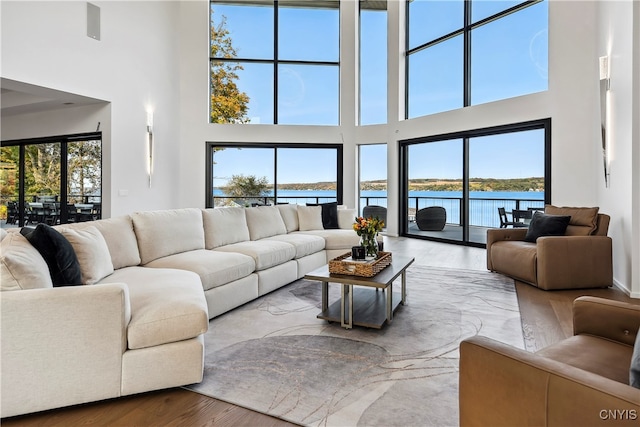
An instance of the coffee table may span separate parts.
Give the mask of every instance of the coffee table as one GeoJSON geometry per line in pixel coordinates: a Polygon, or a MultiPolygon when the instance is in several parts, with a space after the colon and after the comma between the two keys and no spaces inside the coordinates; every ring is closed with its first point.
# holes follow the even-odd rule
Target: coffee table
{"type": "Polygon", "coordinates": [[[397,256],[393,255],[392,263],[375,276],[369,278],[363,277],[330,273],[328,264],[306,274],[304,278],[310,280],[317,280],[322,282],[322,310],[316,317],[331,322],[340,322],[342,327],[350,330],[354,325],[380,329],[386,322],[390,324],[393,320],[393,315],[398,306],[406,304],[406,270],[415,261],[413,257],[397,256]],[[329,305],[328,300],[329,282],[341,285],[341,299],[329,305]],[[393,293],[393,281],[401,275],[401,294],[393,293]],[[354,285],[359,287],[354,289],[354,285]]]}

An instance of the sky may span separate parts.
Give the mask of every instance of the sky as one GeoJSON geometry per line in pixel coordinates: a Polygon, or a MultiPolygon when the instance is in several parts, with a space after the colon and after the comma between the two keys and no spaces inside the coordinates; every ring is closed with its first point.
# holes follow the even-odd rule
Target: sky
{"type": "MultiPolygon", "coordinates": [[[[548,6],[546,1],[472,31],[471,94],[473,105],[544,90],[548,87],[547,66],[547,23],[548,6]]],[[[278,67],[279,124],[338,125],[339,69],[336,65],[302,65],[281,63],[278,67]]],[[[419,51],[409,56],[409,118],[421,116],[462,107],[462,36],[456,36],[434,47],[419,51]]],[[[280,8],[278,24],[279,32],[278,48],[280,60],[338,62],[339,58],[339,11],[296,8],[280,8]]],[[[544,137],[537,132],[512,135],[509,141],[499,137],[482,139],[471,145],[471,172],[476,172],[477,176],[512,177],[542,176],[544,172],[544,137]]],[[[362,14],[361,31],[361,125],[386,123],[386,13],[367,11],[362,14]]],[[[268,7],[233,6],[214,3],[213,20],[217,23],[224,14],[239,59],[274,59],[273,9],[268,7]]],[[[462,25],[462,0],[435,1],[415,0],[410,3],[409,48],[413,48],[457,29],[462,25]]],[[[274,69],[272,64],[244,63],[237,85],[250,96],[249,115],[253,123],[273,123],[274,69]]],[[[423,153],[416,146],[414,172],[428,177],[450,178],[460,174],[461,155],[454,154],[453,144],[443,144],[441,148],[434,145],[423,153]]],[[[308,168],[291,158],[292,163],[287,164],[287,176],[278,177],[280,182],[310,182],[327,180],[329,172],[335,177],[335,171],[324,168],[308,168]]],[[[379,172],[386,169],[386,147],[365,148],[361,180],[384,179],[379,172]]],[[[516,1],[475,1],[472,7],[473,23],[521,2],[516,1]]],[[[236,167],[247,168],[256,174],[261,170],[274,169],[258,151],[254,159],[245,151],[236,167]]],[[[281,155],[280,162],[286,161],[286,156],[281,155]]]]}

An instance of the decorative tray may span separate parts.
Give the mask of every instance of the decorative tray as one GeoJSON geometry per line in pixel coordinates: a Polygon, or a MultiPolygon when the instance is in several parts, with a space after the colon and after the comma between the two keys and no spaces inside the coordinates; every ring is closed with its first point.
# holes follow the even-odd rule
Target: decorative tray
{"type": "Polygon", "coordinates": [[[366,277],[373,277],[392,263],[392,252],[379,252],[378,258],[369,260],[359,260],[357,261],[351,260],[351,253],[347,253],[339,256],[329,261],[329,272],[336,274],[357,276],[366,277]]]}

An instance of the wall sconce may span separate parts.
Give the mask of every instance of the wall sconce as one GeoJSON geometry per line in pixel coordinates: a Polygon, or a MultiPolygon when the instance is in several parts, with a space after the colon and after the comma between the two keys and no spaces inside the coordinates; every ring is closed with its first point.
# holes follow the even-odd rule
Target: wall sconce
{"type": "Polygon", "coordinates": [[[605,186],[609,187],[609,162],[608,157],[609,145],[607,139],[608,101],[608,93],[610,89],[610,77],[609,56],[604,56],[599,58],[600,91],[601,132],[602,148],[605,186]]]}
{"type": "Polygon", "coordinates": [[[147,168],[149,188],[151,188],[152,184],[153,164],[154,136],[153,138],[153,112],[148,110],[147,115],[147,122],[146,126],[147,138],[147,149],[148,161],[147,168]]]}

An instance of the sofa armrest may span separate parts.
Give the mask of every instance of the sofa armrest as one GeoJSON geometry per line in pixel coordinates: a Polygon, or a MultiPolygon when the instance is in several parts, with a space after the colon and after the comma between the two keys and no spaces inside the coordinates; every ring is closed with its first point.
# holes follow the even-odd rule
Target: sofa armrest
{"type": "Polygon", "coordinates": [[[612,254],[612,239],[606,236],[547,236],[538,238],[537,243],[537,271],[538,287],[546,290],[561,288],[607,287],[613,285],[612,254]]]}
{"type": "Polygon", "coordinates": [[[636,304],[594,297],[584,296],[576,299],[573,304],[573,317],[574,335],[584,334],[596,336],[633,346],[640,326],[640,304],[636,304]]]}
{"type": "Polygon", "coordinates": [[[594,425],[611,423],[611,414],[615,414],[620,425],[635,425],[640,414],[640,390],[574,367],[515,348],[484,337],[476,336],[463,341],[460,346],[459,394],[460,426],[506,426],[529,425],[543,426],[564,425],[594,425]],[[626,414],[625,420],[620,414],[626,414]]]}
{"type": "Polygon", "coordinates": [[[524,241],[527,232],[526,228],[491,228],[487,230],[486,257],[487,255],[487,270],[494,271],[491,261],[491,247],[493,243],[500,241],[505,241],[509,240],[518,241],[524,241]]]}
{"type": "Polygon", "coordinates": [[[1,360],[1,416],[5,417],[119,396],[121,392],[122,355],[126,349],[126,328],[131,316],[127,285],[115,284],[66,287],[0,292],[0,302],[2,333],[1,360]]]}

